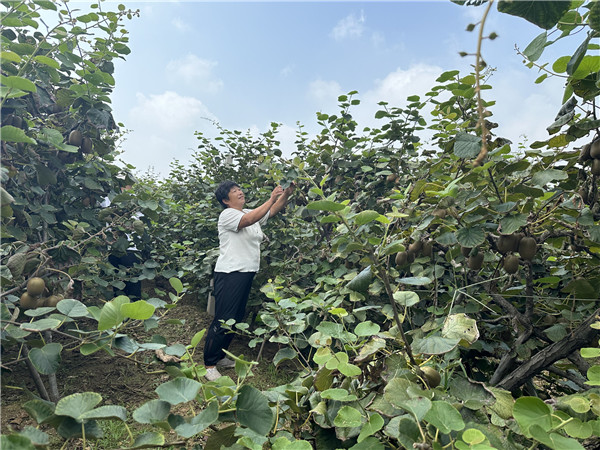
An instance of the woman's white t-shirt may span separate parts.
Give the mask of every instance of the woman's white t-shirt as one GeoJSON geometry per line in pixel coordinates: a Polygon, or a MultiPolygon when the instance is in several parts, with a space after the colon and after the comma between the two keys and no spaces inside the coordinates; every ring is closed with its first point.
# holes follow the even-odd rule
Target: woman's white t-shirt
{"type": "Polygon", "coordinates": [[[215,272],[223,272],[228,273],[236,271],[245,272],[257,272],[260,264],[260,244],[265,237],[260,226],[265,224],[269,217],[269,211],[257,222],[238,231],[238,226],[243,215],[251,211],[250,209],[244,209],[241,211],[231,208],[227,208],[221,212],[218,221],[218,231],[220,247],[220,253],[215,266],[215,272]]]}

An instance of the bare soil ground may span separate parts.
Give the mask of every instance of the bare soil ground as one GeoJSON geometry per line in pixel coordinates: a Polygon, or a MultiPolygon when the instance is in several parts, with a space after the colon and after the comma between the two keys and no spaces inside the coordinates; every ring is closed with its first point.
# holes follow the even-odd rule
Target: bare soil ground
{"type": "MultiPolygon", "coordinates": [[[[102,351],[84,357],[78,350],[63,351],[61,367],[57,373],[58,386],[61,397],[78,392],[98,392],[103,399],[99,406],[113,404],[126,406],[129,416],[136,407],[149,400],[158,398],[153,389],[170,378],[164,371],[165,364],[148,351],[135,357],[146,360],[147,364],[142,365],[123,357],[113,357],[102,351]]],[[[24,403],[38,395],[26,365],[23,363],[12,366],[12,371],[3,371],[1,381],[2,389],[0,397],[0,422],[2,435],[21,430],[29,425],[38,426],[22,407],[24,403]]],[[[185,324],[160,324],[160,334],[166,338],[169,345],[177,343],[188,345],[195,333],[210,326],[212,318],[193,296],[185,296],[168,314],[168,318],[184,320],[185,324]]],[[[260,390],[290,381],[296,370],[292,367],[287,370],[275,369],[271,362],[279,347],[271,344],[265,346],[262,352],[260,364],[252,369],[255,376],[248,381],[260,390]]],[[[247,338],[236,336],[229,350],[238,356],[243,354],[246,359],[256,360],[260,348],[249,348],[247,338]]],[[[41,428],[52,436],[50,448],[61,448],[61,438],[56,435],[51,427],[43,426],[41,428]]],[[[194,355],[194,361],[202,364],[202,353],[203,341],[194,355]]],[[[222,373],[236,379],[234,369],[224,369],[222,373]]],[[[76,443],[63,448],[68,449],[83,448],[76,443]]],[[[90,448],[120,448],[94,444],[90,448]]],[[[156,329],[149,334],[157,333],[156,329]]]]}

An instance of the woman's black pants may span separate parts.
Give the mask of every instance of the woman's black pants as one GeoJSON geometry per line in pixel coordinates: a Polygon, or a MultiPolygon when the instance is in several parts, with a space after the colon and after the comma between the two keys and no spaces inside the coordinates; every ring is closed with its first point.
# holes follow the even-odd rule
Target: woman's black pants
{"type": "Polygon", "coordinates": [[[244,319],[245,310],[255,272],[230,272],[232,273],[214,272],[214,278],[215,315],[214,319],[209,328],[206,337],[204,349],[204,362],[205,366],[215,366],[218,361],[225,357],[224,349],[228,349],[234,335],[221,327],[221,320],[226,321],[234,318],[237,324],[244,319]]]}

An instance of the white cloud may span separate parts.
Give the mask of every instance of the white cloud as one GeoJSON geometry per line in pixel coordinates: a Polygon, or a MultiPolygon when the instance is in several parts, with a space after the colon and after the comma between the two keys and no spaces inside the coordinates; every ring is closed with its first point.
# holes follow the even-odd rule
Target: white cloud
{"type": "Polygon", "coordinates": [[[201,101],[195,98],[182,96],[172,91],[167,91],[161,94],[144,95],[138,92],[135,106],[128,111],[127,126],[131,131],[127,136],[123,146],[124,152],[122,156],[123,160],[135,166],[137,170],[143,172],[152,167],[155,173],[165,176],[169,173],[169,164],[176,159],[184,164],[197,147],[197,140],[194,135],[194,131],[202,131],[206,134],[214,133],[215,128],[212,123],[216,118],[201,101]]]}
{"type": "Polygon", "coordinates": [[[190,25],[179,18],[176,18],[171,21],[171,23],[175,28],[177,30],[180,32],[186,32],[190,30],[191,29],[190,25]]]}
{"type": "Polygon", "coordinates": [[[343,92],[339,83],[335,81],[327,81],[319,79],[310,83],[308,88],[309,96],[315,99],[320,102],[324,102],[337,101],[337,97],[343,92]]]}
{"type": "Polygon", "coordinates": [[[284,77],[286,77],[292,74],[295,66],[293,64],[289,64],[285,66],[285,67],[281,69],[280,74],[284,77]]]}
{"type": "Polygon", "coordinates": [[[213,72],[218,63],[210,60],[202,59],[193,54],[189,54],[183,58],[169,61],[166,67],[167,76],[172,80],[181,80],[188,84],[193,84],[198,87],[201,91],[209,93],[215,93],[221,90],[224,84],[222,80],[217,77],[213,72]]]}
{"type": "Polygon", "coordinates": [[[348,38],[356,38],[361,37],[365,29],[364,22],[365,24],[365,16],[362,10],[358,17],[353,13],[340,20],[333,29],[330,34],[335,40],[339,41],[348,38]]]}

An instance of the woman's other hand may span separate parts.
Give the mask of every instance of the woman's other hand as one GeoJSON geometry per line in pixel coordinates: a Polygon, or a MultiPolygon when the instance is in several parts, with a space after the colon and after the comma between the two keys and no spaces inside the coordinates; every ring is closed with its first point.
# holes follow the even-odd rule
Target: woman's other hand
{"type": "Polygon", "coordinates": [[[273,203],[275,203],[279,197],[284,193],[283,189],[279,184],[278,186],[274,188],[271,194],[270,198],[273,203]]]}
{"type": "Polygon", "coordinates": [[[295,182],[291,182],[289,186],[283,191],[283,194],[287,197],[289,197],[294,191],[296,186],[295,182]]]}

